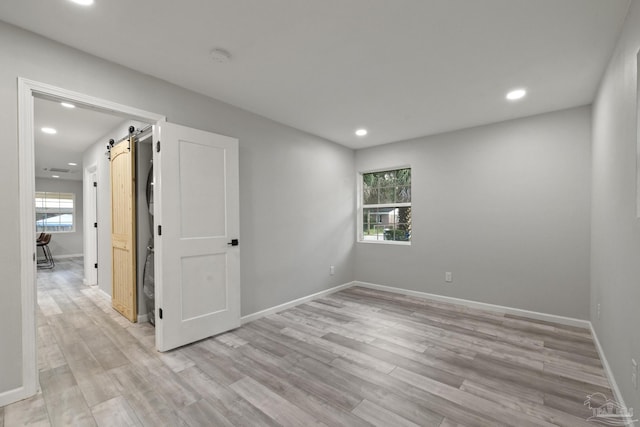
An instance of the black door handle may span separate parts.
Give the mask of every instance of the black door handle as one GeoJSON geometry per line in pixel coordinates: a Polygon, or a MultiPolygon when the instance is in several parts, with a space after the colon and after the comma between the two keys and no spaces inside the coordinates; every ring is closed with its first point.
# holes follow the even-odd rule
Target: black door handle
{"type": "Polygon", "coordinates": [[[237,239],[232,239],[231,242],[228,243],[229,246],[238,246],[239,244],[239,240],[237,239]]]}

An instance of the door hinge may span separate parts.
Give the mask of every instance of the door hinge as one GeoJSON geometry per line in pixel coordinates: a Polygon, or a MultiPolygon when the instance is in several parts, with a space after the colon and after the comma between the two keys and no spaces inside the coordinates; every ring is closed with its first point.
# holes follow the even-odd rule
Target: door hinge
{"type": "Polygon", "coordinates": [[[156,143],[156,151],[159,152],[160,152],[161,148],[161,144],[159,140],[156,143]]]}
{"type": "Polygon", "coordinates": [[[97,228],[98,227],[98,223],[96,222],[94,222],[94,228],[97,228]]]}
{"type": "Polygon", "coordinates": [[[34,251],[33,256],[33,261],[36,261],[36,255],[34,251]]]}
{"type": "Polygon", "coordinates": [[[161,308],[159,308],[159,318],[162,319],[163,319],[163,309],[161,308]]]}
{"type": "Polygon", "coordinates": [[[99,268],[98,267],[98,263],[95,263],[94,266],[95,269],[99,268]]]}
{"type": "Polygon", "coordinates": [[[93,187],[97,187],[97,182],[93,182],[93,187]]]}
{"type": "Polygon", "coordinates": [[[239,244],[239,240],[237,239],[232,239],[231,242],[228,243],[229,246],[238,246],[239,244]]]}
{"type": "Polygon", "coordinates": [[[162,226],[160,225],[158,225],[158,236],[161,236],[162,234],[162,226]]]}

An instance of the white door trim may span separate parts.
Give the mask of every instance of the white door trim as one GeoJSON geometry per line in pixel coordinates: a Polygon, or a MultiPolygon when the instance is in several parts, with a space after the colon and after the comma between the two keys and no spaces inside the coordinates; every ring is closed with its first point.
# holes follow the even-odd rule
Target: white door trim
{"type": "Polygon", "coordinates": [[[83,232],[84,240],[84,247],[83,251],[84,261],[84,285],[93,285],[97,284],[97,270],[91,265],[97,263],[97,257],[95,256],[97,252],[97,230],[94,226],[93,222],[97,222],[97,198],[96,189],[93,184],[97,178],[97,163],[94,163],[89,166],[84,168],[83,183],[83,192],[84,196],[83,200],[84,222],[83,232]]]}
{"type": "Polygon", "coordinates": [[[18,139],[20,198],[20,253],[22,328],[22,386],[14,390],[0,402],[3,405],[34,395],[39,389],[37,362],[36,321],[36,298],[35,263],[33,259],[35,251],[35,212],[33,200],[35,196],[34,135],[34,95],[40,95],[69,101],[84,106],[127,116],[132,119],[152,123],[159,123],[167,121],[165,116],[110,101],[31,80],[18,77],[18,139]]]}

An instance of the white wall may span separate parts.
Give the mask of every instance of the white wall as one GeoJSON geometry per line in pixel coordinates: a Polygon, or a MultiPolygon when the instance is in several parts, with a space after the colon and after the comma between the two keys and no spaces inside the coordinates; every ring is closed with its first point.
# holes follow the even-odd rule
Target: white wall
{"type": "Polygon", "coordinates": [[[0,22],[0,139],[4,154],[0,159],[0,198],[7,208],[0,210],[0,234],[4,237],[0,249],[0,270],[3,276],[0,288],[0,393],[21,386],[21,308],[19,242],[19,222],[17,77],[20,76],[164,115],[172,122],[238,138],[240,142],[240,200],[242,311],[244,315],[353,280],[352,259],[354,228],[354,200],[353,151],[333,143],[95,57],[0,22]],[[329,264],[336,265],[336,275],[329,276],[329,264]]]}
{"type": "MultiPolygon", "coordinates": [[[[83,251],[83,229],[84,225],[83,218],[83,192],[82,181],[65,180],[46,178],[36,178],[35,183],[35,187],[36,191],[50,191],[70,193],[75,194],[75,231],[71,232],[54,232],[49,246],[54,257],[66,255],[82,255],[83,251]]],[[[37,255],[42,256],[41,251],[37,255]]]]}
{"type": "Polygon", "coordinates": [[[591,280],[591,319],[627,406],[640,410],[640,393],[631,386],[631,357],[640,363],[640,334],[637,329],[640,324],[640,222],[636,215],[636,174],[638,149],[636,109],[637,73],[636,56],[640,47],[640,1],[634,0],[631,4],[618,44],[600,86],[593,108],[593,168],[591,280]],[[601,319],[597,315],[597,304],[601,304],[601,319]]]}
{"type": "Polygon", "coordinates": [[[412,246],[383,245],[372,243],[357,243],[355,254],[355,280],[553,314],[584,319],[588,317],[589,289],[590,150],[590,107],[574,109],[546,114],[356,151],[356,167],[358,172],[410,164],[412,168],[412,246]],[[453,272],[453,284],[445,283],[445,272],[453,272]]]}

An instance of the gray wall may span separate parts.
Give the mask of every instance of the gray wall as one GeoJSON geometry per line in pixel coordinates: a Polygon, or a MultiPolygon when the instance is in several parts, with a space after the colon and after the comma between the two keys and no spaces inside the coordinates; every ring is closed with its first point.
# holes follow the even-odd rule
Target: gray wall
{"type": "MultiPolygon", "coordinates": [[[[54,257],[65,255],[82,255],[83,251],[83,192],[82,181],[63,180],[59,179],[36,178],[35,183],[35,187],[36,191],[51,191],[71,193],[75,194],[75,232],[66,232],[52,233],[52,238],[49,246],[54,257]]],[[[41,256],[40,250],[38,255],[41,256]]]]}
{"type": "Polygon", "coordinates": [[[7,209],[0,209],[0,231],[4,244],[0,246],[0,270],[3,276],[0,290],[0,393],[21,386],[21,305],[19,238],[19,222],[17,77],[21,76],[164,115],[172,122],[235,137],[240,140],[240,199],[242,314],[248,314],[353,280],[354,194],[353,151],[333,143],[283,125],[62,45],[0,22],[0,139],[4,154],[0,158],[0,197],[7,209]],[[329,264],[336,265],[336,275],[329,276],[329,264]]]}
{"type": "Polygon", "coordinates": [[[640,363],[640,336],[638,329],[640,318],[640,222],[636,215],[636,175],[638,147],[636,126],[637,54],[640,47],[640,1],[633,0],[622,33],[608,68],[603,78],[593,109],[593,194],[592,199],[591,320],[628,407],[640,409],[640,394],[631,385],[631,357],[640,363]],[[601,319],[597,315],[597,304],[601,304],[601,319]]]}
{"type": "Polygon", "coordinates": [[[588,318],[589,296],[590,145],[590,107],[583,107],[356,151],[356,168],[358,172],[404,165],[412,165],[412,245],[404,246],[357,243],[355,253],[355,274],[356,280],[547,313],[584,319],[588,318]],[[453,272],[453,283],[447,284],[444,279],[446,271],[453,272]]]}

